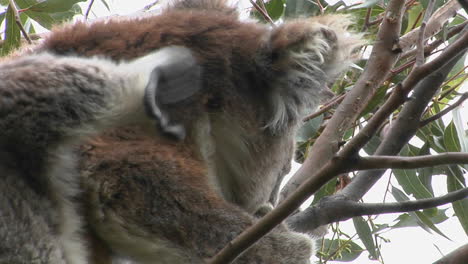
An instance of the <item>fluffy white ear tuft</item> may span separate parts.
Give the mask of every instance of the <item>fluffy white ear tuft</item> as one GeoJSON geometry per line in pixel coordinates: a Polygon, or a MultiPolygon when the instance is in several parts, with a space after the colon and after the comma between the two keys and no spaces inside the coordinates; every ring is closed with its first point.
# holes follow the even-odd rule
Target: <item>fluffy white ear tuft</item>
{"type": "Polygon", "coordinates": [[[326,15],[307,19],[299,19],[288,22],[272,30],[270,41],[272,56],[272,70],[278,73],[274,80],[271,97],[271,104],[274,110],[272,117],[267,126],[276,130],[280,129],[292,121],[296,121],[303,113],[305,108],[315,108],[328,93],[327,83],[334,79],[337,75],[345,70],[357,57],[356,49],[363,44],[361,34],[351,33],[348,29],[352,23],[349,16],[341,15],[326,15]]]}
{"type": "Polygon", "coordinates": [[[323,57],[323,61],[322,68],[329,79],[335,78],[340,73],[347,69],[353,61],[359,58],[358,52],[356,54],[356,49],[364,44],[361,34],[349,31],[349,28],[352,23],[350,16],[346,15],[327,15],[323,16],[318,16],[310,19],[311,27],[321,32],[317,35],[316,40],[311,40],[311,43],[306,42],[305,51],[307,51],[307,46],[311,45],[312,49],[308,50],[313,50],[314,45],[321,43],[325,43],[325,47],[324,52],[317,56],[323,57]]]}

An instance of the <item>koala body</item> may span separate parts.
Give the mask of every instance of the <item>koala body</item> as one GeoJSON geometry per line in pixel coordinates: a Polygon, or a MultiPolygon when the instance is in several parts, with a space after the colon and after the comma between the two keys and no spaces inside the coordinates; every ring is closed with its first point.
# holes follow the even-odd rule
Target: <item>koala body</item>
{"type": "MultiPolygon", "coordinates": [[[[35,263],[53,264],[64,263],[72,264],[88,263],[88,255],[82,234],[82,217],[78,212],[77,200],[81,187],[74,148],[89,136],[111,128],[129,124],[151,127],[161,126],[162,131],[169,127],[167,122],[160,122],[161,115],[150,118],[144,105],[146,91],[173,85],[170,78],[162,82],[150,77],[154,72],[166,67],[178,72],[197,69],[189,51],[183,48],[166,48],[130,62],[117,63],[103,58],[81,58],[70,56],[62,57],[45,53],[33,54],[4,61],[0,65],[0,263],[10,264],[35,263]]],[[[197,85],[196,74],[183,76],[190,85],[197,85]]]]}
{"type": "MultiPolygon", "coordinates": [[[[346,67],[352,58],[352,51],[360,42],[358,36],[346,32],[350,21],[344,16],[327,16],[291,21],[274,28],[253,22],[241,21],[233,8],[229,7],[221,0],[179,0],[159,14],[135,18],[112,18],[91,23],[79,22],[55,29],[41,44],[32,50],[32,54],[48,52],[62,56],[103,56],[111,58],[116,62],[130,60],[173,45],[189,48],[202,70],[200,91],[185,93],[173,85],[155,98],[156,106],[174,123],[184,128],[185,134],[182,141],[176,143],[159,136],[146,136],[144,130],[131,124],[105,133],[82,145],[80,170],[87,195],[84,200],[89,231],[96,235],[92,242],[94,263],[106,263],[111,255],[122,255],[140,263],[201,263],[211,257],[244,229],[255,223],[254,213],[266,203],[275,200],[278,183],[289,170],[294,148],[294,136],[306,110],[315,108],[323,95],[325,84],[346,67]]],[[[236,260],[237,264],[264,263],[273,264],[308,263],[312,252],[311,241],[305,236],[280,227],[266,236],[236,260]]]]}
{"type": "Polygon", "coordinates": [[[190,49],[203,69],[203,91],[196,96],[189,97],[183,104],[166,104],[166,110],[170,116],[187,127],[189,135],[183,143],[185,148],[194,150],[195,159],[200,160],[205,168],[212,187],[228,201],[238,205],[252,213],[269,200],[278,177],[288,171],[293,151],[295,132],[306,109],[313,109],[318,105],[327,82],[349,65],[353,50],[360,42],[359,38],[345,31],[350,22],[345,16],[333,15],[293,21],[274,28],[258,23],[241,21],[235,11],[220,0],[185,0],[176,2],[159,15],[151,15],[140,18],[112,18],[92,23],[77,23],[55,30],[38,49],[64,55],[73,54],[82,56],[105,55],[117,60],[131,59],[168,45],[180,45],[190,49]]]}

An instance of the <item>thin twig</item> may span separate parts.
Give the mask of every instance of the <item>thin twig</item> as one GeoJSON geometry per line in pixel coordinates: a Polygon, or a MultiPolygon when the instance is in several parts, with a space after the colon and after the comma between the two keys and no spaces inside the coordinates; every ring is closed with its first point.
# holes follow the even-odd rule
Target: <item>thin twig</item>
{"type": "Polygon", "coordinates": [[[365,20],[363,24],[363,26],[361,30],[361,32],[367,31],[366,30],[369,26],[370,17],[372,12],[372,8],[368,8],[366,13],[365,20]]]}
{"type": "Polygon", "coordinates": [[[344,98],[346,95],[347,94],[343,94],[339,96],[326,103],[326,104],[317,111],[314,113],[310,115],[305,117],[302,122],[306,122],[326,112],[331,109],[331,108],[337,104],[341,103],[344,98]]]}
{"type": "MultiPolygon", "coordinates": [[[[447,34],[447,38],[444,38],[438,39],[427,45],[424,49],[424,53],[427,54],[431,53],[434,50],[446,41],[454,36],[463,30],[463,28],[468,24],[468,20],[463,22],[449,29],[447,34]]],[[[400,56],[400,59],[405,59],[415,55],[414,54],[418,52],[418,49],[415,48],[404,53],[400,56]]]]}
{"type": "Polygon", "coordinates": [[[21,21],[19,13],[15,2],[13,1],[15,0],[9,0],[9,5],[15,17],[15,21],[19,28],[23,36],[27,41],[30,44],[32,44],[32,41],[22,24],[21,21]]]}
{"type": "Polygon", "coordinates": [[[275,25],[274,22],[266,11],[257,4],[254,0],[250,0],[250,2],[255,9],[263,16],[265,20],[269,22],[270,24],[275,25]]]}
{"type": "Polygon", "coordinates": [[[91,9],[95,1],[96,0],[91,0],[89,5],[88,6],[88,7],[85,13],[85,20],[87,20],[89,16],[91,9]]]}
{"type": "MultiPolygon", "coordinates": [[[[440,31],[440,30],[448,19],[456,15],[458,11],[461,7],[459,3],[455,0],[450,0],[442,6],[438,8],[430,18],[427,24],[425,31],[425,38],[427,39],[435,34],[440,31]]],[[[420,33],[418,28],[417,28],[407,33],[399,39],[399,48],[404,52],[408,51],[413,45],[417,43],[419,34],[420,33]]]]}
{"type": "Polygon", "coordinates": [[[468,47],[468,26],[465,26],[464,30],[460,33],[460,37],[452,43],[436,58],[420,66],[414,67],[407,77],[402,83],[405,90],[411,90],[423,77],[428,75],[435,71],[441,67],[461,52],[465,52],[468,47]]]}
{"type": "MultiPolygon", "coordinates": [[[[460,86],[461,86],[468,77],[468,74],[463,74],[462,80],[457,84],[453,86],[449,89],[447,90],[443,93],[437,98],[437,101],[439,101],[443,99],[449,95],[454,91],[460,86]]],[[[457,75],[463,73],[467,67],[466,65],[457,75]]],[[[442,85],[447,85],[445,84],[449,82],[447,81],[442,85]]],[[[452,76],[451,80],[453,78],[452,76]]]]}
{"type": "Polygon", "coordinates": [[[468,93],[463,93],[460,98],[456,102],[449,106],[444,109],[438,113],[428,118],[421,121],[420,123],[420,127],[423,127],[428,124],[440,118],[444,115],[448,113],[460,105],[467,99],[468,99],[468,93]]]}
{"type": "Polygon", "coordinates": [[[425,30],[430,17],[431,17],[433,10],[435,2],[435,0],[429,0],[429,2],[425,12],[423,20],[421,24],[419,32],[419,36],[417,44],[417,47],[419,51],[416,56],[416,66],[419,66],[423,64],[425,59],[424,60],[424,55],[425,39],[426,41],[425,34],[425,30]]]}

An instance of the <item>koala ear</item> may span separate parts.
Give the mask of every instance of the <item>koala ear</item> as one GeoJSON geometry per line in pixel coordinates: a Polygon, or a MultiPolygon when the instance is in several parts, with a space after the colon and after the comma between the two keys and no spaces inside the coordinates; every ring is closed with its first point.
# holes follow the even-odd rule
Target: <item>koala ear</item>
{"type": "Polygon", "coordinates": [[[292,121],[297,120],[303,115],[305,108],[315,108],[325,97],[331,95],[326,84],[351,64],[356,57],[354,51],[362,42],[360,36],[346,31],[351,23],[347,16],[339,15],[328,15],[305,19],[293,20],[273,29],[271,33],[269,46],[271,54],[271,69],[277,73],[274,80],[271,105],[274,106],[274,113],[267,126],[279,130],[292,121]]]}
{"type": "Polygon", "coordinates": [[[144,103],[147,113],[157,121],[158,127],[165,135],[178,140],[184,139],[186,134],[185,129],[181,124],[171,124],[170,119],[164,111],[164,105],[173,104],[184,100],[192,96],[201,89],[201,68],[197,63],[195,59],[187,49],[175,47],[176,48],[168,48],[168,53],[174,55],[159,66],[153,69],[150,75],[149,81],[145,89],[144,103]]]}
{"type": "Polygon", "coordinates": [[[304,72],[308,72],[321,70],[327,79],[331,79],[348,67],[357,57],[355,51],[357,47],[361,46],[363,42],[360,34],[351,33],[348,29],[351,24],[350,17],[345,15],[327,15],[323,16],[319,16],[308,19],[301,19],[288,22],[273,30],[270,41],[273,53],[275,57],[273,65],[281,69],[285,67],[291,67],[304,72]]]}

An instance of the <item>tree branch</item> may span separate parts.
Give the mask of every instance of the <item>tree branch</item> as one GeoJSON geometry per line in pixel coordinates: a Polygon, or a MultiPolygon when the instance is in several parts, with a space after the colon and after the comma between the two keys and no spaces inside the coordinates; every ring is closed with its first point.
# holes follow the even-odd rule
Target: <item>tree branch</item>
{"type": "Polygon", "coordinates": [[[352,159],[351,162],[350,168],[354,170],[384,169],[413,169],[425,167],[432,167],[440,165],[455,164],[468,164],[468,153],[450,152],[440,154],[436,155],[425,155],[413,157],[393,156],[378,156],[360,157],[356,159],[352,159]]]}
{"type": "MultiPolygon", "coordinates": [[[[438,9],[431,17],[427,23],[425,31],[424,38],[426,39],[432,36],[437,33],[448,19],[456,15],[456,14],[461,8],[460,4],[455,0],[451,0],[438,9]]],[[[420,28],[416,28],[406,34],[400,38],[399,44],[399,48],[404,52],[408,51],[412,46],[416,44],[419,36],[420,28]]]]}
{"type": "Polygon", "coordinates": [[[288,218],[287,223],[297,232],[307,233],[315,229],[320,226],[340,221],[344,221],[357,216],[373,215],[408,212],[431,208],[457,201],[468,197],[468,188],[464,188],[439,197],[394,203],[362,203],[351,200],[342,195],[329,196],[321,199],[317,205],[307,208],[301,215],[306,215],[309,221],[303,221],[302,218],[305,217],[298,214],[288,218]]]}
{"type": "MultiPolygon", "coordinates": [[[[446,38],[437,39],[426,46],[424,48],[424,52],[425,54],[429,54],[446,41],[461,32],[463,29],[468,23],[468,21],[465,21],[449,29],[446,38]]],[[[400,59],[405,59],[409,57],[414,56],[418,51],[418,49],[413,49],[403,53],[400,57],[400,59]]]]}
{"type": "Polygon", "coordinates": [[[346,95],[346,93],[345,93],[333,99],[329,102],[327,103],[317,111],[314,113],[310,115],[305,117],[302,122],[306,122],[328,111],[332,108],[337,104],[341,103],[344,98],[346,95]]]}
{"type": "Polygon", "coordinates": [[[420,80],[436,71],[459,54],[463,54],[468,48],[468,26],[464,26],[466,27],[460,33],[460,37],[451,44],[438,56],[432,60],[420,66],[416,65],[402,83],[403,89],[407,91],[411,90],[420,80]]]}
{"type": "MultiPolygon", "coordinates": [[[[435,94],[451,70],[463,53],[460,53],[447,64],[432,74],[421,80],[415,88],[412,98],[418,98],[408,101],[404,106],[398,117],[392,125],[376,151],[374,155],[396,155],[401,149],[415,134],[420,124],[414,120],[419,120],[427,105],[435,94]]],[[[343,189],[343,194],[355,200],[359,200],[375,183],[383,174],[385,170],[372,170],[359,173],[350,184],[343,189]]]]}
{"type": "Polygon", "coordinates": [[[429,0],[428,6],[427,7],[425,11],[424,17],[419,30],[419,34],[418,38],[417,47],[419,51],[417,54],[416,59],[416,65],[418,66],[423,64],[425,56],[424,51],[425,41],[426,39],[425,32],[428,20],[432,14],[435,2],[435,0],[429,0]]]}
{"type": "Polygon", "coordinates": [[[466,244],[453,251],[437,261],[432,264],[466,264],[468,261],[468,244],[466,244]]]}
{"type": "Polygon", "coordinates": [[[358,118],[359,114],[367,105],[372,98],[378,88],[386,79],[386,77],[398,58],[398,50],[395,50],[396,42],[398,41],[401,28],[402,13],[404,6],[404,0],[391,0],[386,11],[384,19],[379,29],[376,43],[373,48],[368,62],[362,74],[355,84],[353,89],[347,93],[346,97],[338,107],[334,115],[328,122],[324,130],[309,151],[308,158],[283,189],[280,195],[280,201],[285,200],[302,182],[311,177],[311,172],[316,171],[327,163],[335,154],[338,151],[342,137],[345,132],[354,122],[358,118]]]}
{"type": "MultiPolygon", "coordinates": [[[[390,127],[374,155],[396,155],[402,148],[415,134],[420,125],[414,120],[419,120],[427,106],[442,84],[453,67],[462,56],[462,52],[441,68],[418,83],[411,98],[417,98],[417,100],[412,99],[406,102],[397,118],[390,127]]],[[[337,196],[343,196],[350,200],[358,201],[380,178],[386,170],[368,170],[360,172],[354,177],[353,181],[337,194],[328,198],[332,199],[337,196]]],[[[315,214],[312,218],[308,212],[314,211],[313,207],[308,209],[293,216],[288,219],[294,219],[290,227],[295,230],[302,230],[302,227],[310,225],[309,232],[315,228],[326,223],[326,221],[322,221],[316,226],[311,226],[310,222],[314,222],[316,218],[319,220],[327,215],[325,211],[319,215],[315,214]]]]}
{"type": "Polygon", "coordinates": [[[420,123],[420,127],[422,127],[440,118],[462,104],[467,98],[468,100],[468,92],[464,93],[463,93],[459,99],[456,102],[449,106],[444,109],[438,113],[428,118],[421,121],[420,123]]]}

